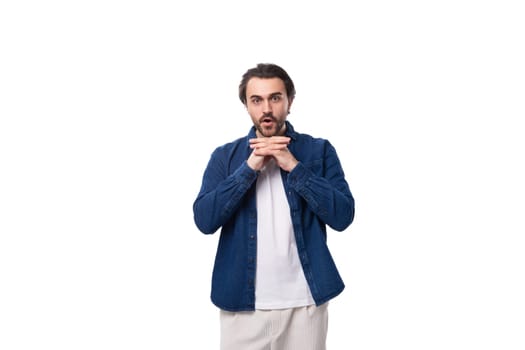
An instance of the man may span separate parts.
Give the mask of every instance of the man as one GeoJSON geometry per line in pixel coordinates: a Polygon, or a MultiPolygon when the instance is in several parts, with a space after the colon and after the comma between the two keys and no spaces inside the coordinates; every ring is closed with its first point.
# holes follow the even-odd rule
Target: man
{"type": "Polygon", "coordinates": [[[326,244],[326,224],[338,232],[346,229],[354,219],[354,200],[335,150],[329,141],[296,132],[287,120],[295,95],[294,84],[284,69],[274,64],[258,64],[243,75],[239,88],[239,96],[254,124],[248,135],[215,149],[204,173],[201,189],[193,205],[195,224],[204,234],[211,234],[222,228],[213,270],[211,300],[220,310],[222,350],[245,350],[280,349],[323,350],[326,346],[328,301],[343,291],[344,285],[326,244]]]}

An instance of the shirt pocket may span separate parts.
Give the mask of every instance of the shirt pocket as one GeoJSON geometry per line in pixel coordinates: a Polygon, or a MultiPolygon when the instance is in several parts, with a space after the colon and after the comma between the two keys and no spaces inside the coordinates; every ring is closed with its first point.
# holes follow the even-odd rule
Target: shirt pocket
{"type": "Polygon", "coordinates": [[[307,168],[313,173],[318,176],[323,176],[323,160],[321,159],[315,159],[317,160],[313,160],[305,162],[304,163],[305,167],[307,168]]]}

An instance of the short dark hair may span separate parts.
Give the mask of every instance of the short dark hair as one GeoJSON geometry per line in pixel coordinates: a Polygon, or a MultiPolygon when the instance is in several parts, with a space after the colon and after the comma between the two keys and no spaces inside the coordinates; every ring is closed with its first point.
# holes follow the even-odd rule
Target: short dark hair
{"type": "Polygon", "coordinates": [[[292,80],[284,69],[279,66],[275,64],[265,63],[258,63],[257,66],[246,71],[243,76],[241,82],[239,86],[239,97],[242,103],[245,104],[247,100],[246,95],[246,90],[247,84],[250,79],[254,77],[263,78],[277,78],[281,79],[284,83],[286,91],[288,98],[294,99],[296,91],[292,80]]]}

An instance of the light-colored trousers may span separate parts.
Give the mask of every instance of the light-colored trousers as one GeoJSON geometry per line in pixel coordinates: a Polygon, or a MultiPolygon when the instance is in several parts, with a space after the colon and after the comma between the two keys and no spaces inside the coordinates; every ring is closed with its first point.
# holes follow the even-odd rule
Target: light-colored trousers
{"type": "Polygon", "coordinates": [[[231,312],[220,310],[221,338],[220,350],[326,350],[326,342],[328,322],[328,302],[318,307],[314,305],[296,308],[277,310],[258,310],[246,312],[231,312]]]}

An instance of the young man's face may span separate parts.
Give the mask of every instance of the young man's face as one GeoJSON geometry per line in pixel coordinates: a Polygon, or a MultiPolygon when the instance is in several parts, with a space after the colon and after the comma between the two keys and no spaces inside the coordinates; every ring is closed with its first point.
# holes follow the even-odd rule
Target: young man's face
{"type": "Polygon", "coordinates": [[[285,122],[291,106],[292,100],[288,98],[284,84],[282,80],[278,78],[260,78],[254,77],[248,81],[246,89],[246,107],[256,128],[258,137],[267,137],[284,135],[285,129],[285,122]]]}

